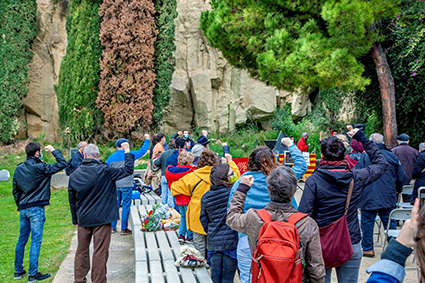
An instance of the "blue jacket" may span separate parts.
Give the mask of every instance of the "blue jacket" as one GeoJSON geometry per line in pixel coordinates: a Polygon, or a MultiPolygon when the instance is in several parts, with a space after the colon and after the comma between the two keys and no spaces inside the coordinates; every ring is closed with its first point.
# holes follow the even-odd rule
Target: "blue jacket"
{"type": "Polygon", "coordinates": [[[69,176],[73,171],[74,170],[81,165],[83,158],[83,156],[79,149],[68,162],[68,164],[66,168],[65,169],[65,174],[69,176]]]}
{"type": "MultiPolygon", "coordinates": [[[[109,166],[116,167],[121,168],[119,167],[124,167],[125,155],[125,154],[124,150],[117,150],[117,151],[111,154],[108,158],[106,162],[109,166]]],[[[131,151],[131,152],[134,156],[134,160],[138,159],[145,155],[148,150],[150,145],[150,141],[149,139],[145,139],[144,143],[140,149],[136,151],[131,151]]],[[[134,176],[130,175],[122,179],[116,181],[116,187],[133,187],[133,177],[134,176]]]]}
{"type": "MultiPolygon", "coordinates": [[[[389,164],[387,171],[377,180],[373,183],[365,187],[361,197],[360,208],[366,210],[376,210],[386,208],[394,208],[397,201],[397,192],[401,192],[405,177],[405,172],[396,155],[389,150],[382,144],[376,144],[376,145],[384,156],[389,164]]],[[[355,169],[367,168],[371,163],[368,154],[363,154],[361,158],[354,168],[355,169]]]]}
{"type": "Polygon", "coordinates": [[[166,162],[165,167],[166,169],[169,165],[176,166],[178,165],[179,150],[177,148],[173,153],[166,158],[166,162]]]}
{"type": "Polygon", "coordinates": [[[238,233],[230,228],[226,223],[227,205],[226,201],[229,198],[231,187],[218,187],[211,184],[210,190],[205,193],[201,199],[201,209],[200,220],[205,232],[207,233],[207,247],[209,251],[219,251],[232,250],[237,248],[238,240],[238,233]]]}
{"type": "Polygon", "coordinates": [[[404,268],[407,257],[412,253],[412,249],[404,246],[400,243],[394,239],[392,239],[386,249],[381,256],[381,260],[369,267],[366,271],[368,273],[372,273],[367,282],[368,283],[380,283],[384,282],[389,283],[399,283],[403,282],[405,276],[405,272],[404,268]]]}
{"type": "MultiPolygon", "coordinates": [[[[251,208],[258,209],[256,210],[265,208],[270,201],[269,193],[267,189],[266,177],[261,171],[257,172],[247,171],[241,176],[248,175],[252,175],[254,179],[254,182],[247,194],[246,201],[245,199],[244,213],[248,211],[251,208]]],[[[297,178],[298,179],[302,178],[307,169],[307,165],[303,156],[301,152],[296,145],[292,145],[289,147],[289,151],[294,161],[294,167],[290,168],[294,171],[297,178]]],[[[229,204],[235,192],[239,186],[241,178],[239,178],[235,183],[231,190],[229,198],[228,203],[229,204]]],[[[295,199],[292,199],[292,204],[297,210],[297,205],[295,199]]]]}
{"type": "Polygon", "coordinates": [[[382,176],[387,169],[388,164],[385,158],[373,142],[368,140],[362,131],[358,131],[354,138],[362,143],[371,160],[372,165],[362,169],[355,169],[349,170],[343,166],[321,166],[307,179],[298,210],[301,212],[306,213],[315,220],[320,228],[332,223],[341,218],[344,214],[347,195],[350,181],[354,178],[354,184],[353,191],[347,215],[347,221],[352,244],[360,243],[361,237],[357,210],[360,203],[360,198],[364,187],[372,183],[382,176]]]}

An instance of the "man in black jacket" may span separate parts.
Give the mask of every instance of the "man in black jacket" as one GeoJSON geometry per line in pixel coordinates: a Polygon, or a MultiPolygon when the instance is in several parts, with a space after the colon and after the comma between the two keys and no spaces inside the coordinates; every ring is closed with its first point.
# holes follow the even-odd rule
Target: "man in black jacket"
{"type": "MultiPolygon", "coordinates": [[[[389,165],[384,175],[374,182],[364,188],[362,193],[360,205],[361,211],[362,246],[363,252],[363,256],[368,257],[374,257],[373,230],[376,216],[379,215],[384,228],[387,228],[390,213],[395,208],[397,200],[397,192],[400,193],[405,179],[406,174],[397,156],[391,150],[387,149],[384,143],[384,139],[381,134],[375,133],[370,136],[370,140],[374,142],[386,159],[389,165]]],[[[368,154],[363,154],[361,158],[354,168],[356,169],[367,168],[371,163],[368,154]]],[[[391,229],[395,229],[395,223],[391,223],[391,229]]]]}
{"type": "Polygon", "coordinates": [[[47,164],[41,161],[42,157],[42,152],[40,144],[35,142],[31,142],[26,145],[25,149],[27,156],[26,161],[18,165],[15,171],[13,179],[13,193],[16,204],[20,213],[20,235],[15,250],[15,270],[14,279],[21,279],[26,273],[23,266],[23,261],[26,244],[31,232],[31,245],[29,259],[29,273],[28,282],[36,282],[50,277],[50,274],[43,274],[38,271],[38,263],[45,219],[44,206],[49,205],[50,197],[50,186],[51,176],[65,168],[67,163],[59,149],[55,150],[51,145],[45,146],[46,151],[53,154],[56,159],[57,163],[53,164],[47,164]]]}
{"type": "Polygon", "coordinates": [[[78,227],[78,246],[76,252],[74,266],[74,275],[75,283],[86,282],[86,276],[90,269],[89,248],[92,236],[94,240],[94,252],[93,256],[91,278],[92,282],[106,282],[106,267],[109,254],[109,248],[112,228],[111,223],[119,219],[119,210],[117,202],[116,189],[115,181],[123,178],[132,174],[134,170],[134,155],[130,153],[128,141],[121,144],[125,154],[125,160],[124,167],[111,167],[106,164],[102,164],[98,161],[99,155],[99,150],[97,146],[93,144],[87,145],[84,150],[84,158],[81,165],[70,175],[69,188],[69,200],[73,224],[78,227]]]}

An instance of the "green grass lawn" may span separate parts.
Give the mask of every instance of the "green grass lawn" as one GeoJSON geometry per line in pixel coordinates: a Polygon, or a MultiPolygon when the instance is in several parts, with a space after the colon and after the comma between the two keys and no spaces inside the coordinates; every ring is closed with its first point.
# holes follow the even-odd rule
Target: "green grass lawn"
{"type": "MultiPolygon", "coordinates": [[[[52,282],[54,275],[58,270],[62,262],[67,254],[72,236],[75,230],[72,224],[68,201],[67,189],[52,190],[50,205],[45,208],[46,219],[39,261],[39,271],[43,273],[51,273],[52,277],[42,282],[52,282]]],[[[19,213],[15,204],[12,193],[12,176],[8,182],[0,182],[0,230],[2,234],[0,237],[0,282],[26,282],[27,277],[19,281],[13,280],[14,268],[14,253],[15,247],[19,234],[19,213]]],[[[7,169],[12,175],[17,164],[25,160],[25,154],[21,153],[19,155],[0,153],[0,169],[7,169]]],[[[28,258],[31,240],[29,240],[26,246],[24,262],[24,268],[28,273],[28,258]]]]}

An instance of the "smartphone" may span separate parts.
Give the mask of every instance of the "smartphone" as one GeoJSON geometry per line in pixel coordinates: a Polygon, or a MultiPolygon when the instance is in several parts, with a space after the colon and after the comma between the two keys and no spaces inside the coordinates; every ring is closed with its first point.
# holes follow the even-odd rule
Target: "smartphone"
{"type": "Polygon", "coordinates": [[[420,187],[419,189],[420,205],[421,210],[423,206],[424,206],[425,202],[425,187],[420,187]]]}

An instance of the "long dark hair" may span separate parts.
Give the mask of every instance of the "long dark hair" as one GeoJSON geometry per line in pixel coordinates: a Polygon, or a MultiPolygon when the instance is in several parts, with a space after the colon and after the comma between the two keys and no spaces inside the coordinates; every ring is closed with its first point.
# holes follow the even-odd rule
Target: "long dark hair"
{"type": "Polygon", "coordinates": [[[152,139],[152,143],[154,147],[159,141],[160,143],[161,139],[166,135],[162,133],[157,133],[152,139]]]}
{"type": "Polygon", "coordinates": [[[271,171],[278,167],[277,161],[271,149],[265,146],[261,146],[254,149],[249,156],[247,170],[250,171],[262,171],[265,176],[266,176],[270,175],[271,171]]]}
{"type": "Polygon", "coordinates": [[[229,187],[233,186],[233,183],[228,180],[228,174],[230,167],[228,164],[221,164],[212,168],[210,178],[211,183],[216,186],[220,186],[229,187]]]}
{"type": "Polygon", "coordinates": [[[330,161],[337,161],[344,160],[345,154],[346,149],[343,143],[339,138],[335,137],[329,137],[321,141],[321,151],[323,155],[323,159],[330,161]]]}

